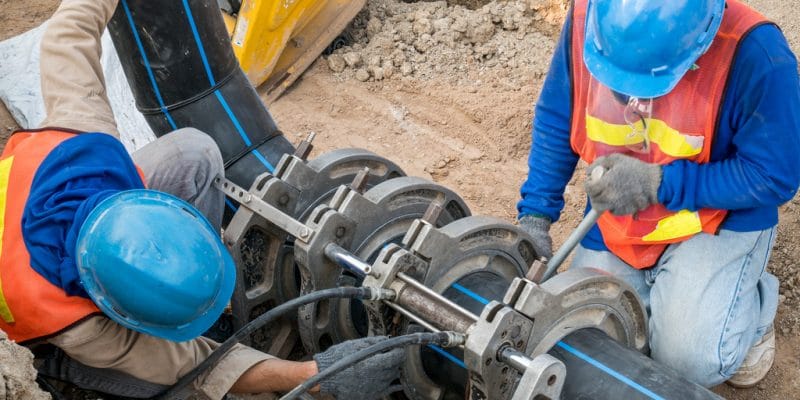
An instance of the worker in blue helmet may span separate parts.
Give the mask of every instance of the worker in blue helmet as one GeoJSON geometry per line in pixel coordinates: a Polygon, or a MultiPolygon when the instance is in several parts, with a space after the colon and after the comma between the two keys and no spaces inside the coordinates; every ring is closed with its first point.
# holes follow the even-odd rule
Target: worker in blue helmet
{"type": "MultiPolygon", "coordinates": [[[[0,158],[0,329],[21,344],[51,343],[61,350],[42,362],[41,371],[47,375],[120,396],[142,398],[158,395],[208,357],[220,344],[200,336],[212,326],[227,306],[234,287],[236,267],[219,237],[224,197],[211,183],[224,173],[222,157],[213,139],[196,129],[186,128],[169,133],[129,155],[117,138],[118,133],[105,92],[100,65],[100,37],[117,6],[117,0],[64,0],[45,29],[41,49],[41,79],[47,117],[41,129],[17,131],[8,141],[0,158]]],[[[283,360],[238,344],[191,385],[204,398],[221,399],[228,393],[263,393],[287,391],[338,360],[383,339],[372,337],[339,344],[303,363],[283,360]]],[[[378,398],[398,376],[405,350],[397,349],[366,360],[322,382],[317,389],[338,398],[378,398]]]]}
{"type": "Polygon", "coordinates": [[[648,308],[651,356],[701,385],[712,386],[726,381],[737,388],[754,386],[768,373],[775,356],[774,320],[778,303],[778,279],[765,269],[775,238],[779,205],[793,198],[800,182],[800,88],[795,57],[778,27],[738,0],[659,1],[647,0],[574,0],[535,111],[528,177],[522,186],[518,221],[536,240],[537,253],[547,257],[552,253],[549,225],[557,220],[564,205],[563,193],[580,159],[588,164],[587,173],[603,170],[599,178],[586,180],[589,205],[603,214],[579,247],[570,268],[596,267],[627,280],[638,291],[648,308]]]}

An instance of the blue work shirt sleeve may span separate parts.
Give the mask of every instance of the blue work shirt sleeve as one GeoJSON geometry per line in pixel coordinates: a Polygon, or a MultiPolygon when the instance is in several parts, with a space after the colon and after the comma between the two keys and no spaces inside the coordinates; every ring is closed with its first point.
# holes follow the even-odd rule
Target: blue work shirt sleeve
{"type": "Polygon", "coordinates": [[[531,149],[528,162],[529,168],[528,176],[521,188],[521,199],[517,205],[519,216],[528,215],[544,216],[553,221],[557,221],[564,206],[564,190],[572,176],[579,157],[572,150],[570,144],[570,128],[572,95],[570,66],[571,17],[568,17],[564,25],[541,93],[535,109],[535,116],[533,122],[531,149]]]}
{"type": "Polygon", "coordinates": [[[51,151],[39,166],[32,182],[22,219],[23,238],[30,255],[31,267],[51,283],[61,288],[69,295],[89,297],[82,286],[76,265],[76,243],[83,222],[95,207],[106,198],[120,191],[134,189],[143,189],[144,185],[133,162],[122,144],[112,136],[100,133],[85,133],[66,140],[51,151]]]}
{"type": "Polygon", "coordinates": [[[710,163],[702,165],[687,161],[677,161],[663,167],[663,178],[658,192],[659,200],[670,210],[711,208],[730,210],[739,210],[780,205],[793,197],[800,182],[800,93],[797,62],[780,30],[772,25],[766,25],[755,29],[742,43],[733,68],[722,111],[719,132],[733,132],[732,138],[714,138],[731,143],[725,150],[716,145],[710,163]]]}

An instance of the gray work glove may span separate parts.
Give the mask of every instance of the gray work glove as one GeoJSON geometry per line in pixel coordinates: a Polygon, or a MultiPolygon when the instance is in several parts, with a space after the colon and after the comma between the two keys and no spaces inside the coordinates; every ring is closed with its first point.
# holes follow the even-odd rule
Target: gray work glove
{"type": "MultiPolygon", "coordinates": [[[[360,399],[370,400],[383,398],[393,381],[399,378],[401,365],[405,362],[405,348],[397,348],[385,353],[379,353],[333,375],[320,383],[321,392],[333,395],[337,399],[360,399]]],[[[352,340],[335,345],[324,352],[314,355],[319,371],[323,371],[339,360],[356,352],[371,346],[387,338],[383,335],[352,340]]]]}
{"type": "Polygon", "coordinates": [[[661,182],[662,174],[661,166],[644,162],[632,157],[621,154],[614,154],[596,159],[587,170],[587,179],[585,185],[585,189],[590,199],[593,208],[603,211],[607,210],[616,215],[632,215],[658,202],[658,190],[661,182]],[[598,178],[593,178],[592,173],[595,168],[604,168],[604,173],[598,178]]]}
{"type": "Polygon", "coordinates": [[[552,256],[552,240],[549,231],[551,224],[551,222],[549,218],[530,215],[524,215],[519,220],[520,227],[528,233],[533,239],[533,243],[534,249],[538,257],[545,257],[549,260],[552,256]]]}

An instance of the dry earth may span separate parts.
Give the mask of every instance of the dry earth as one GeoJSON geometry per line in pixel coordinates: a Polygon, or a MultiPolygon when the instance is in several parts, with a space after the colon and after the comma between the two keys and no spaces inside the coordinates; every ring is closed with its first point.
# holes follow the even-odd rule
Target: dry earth
{"type": "MultiPolygon", "coordinates": [[[[370,0],[367,9],[357,18],[350,30],[354,42],[326,59],[321,59],[280,99],[269,107],[284,132],[296,143],[311,131],[317,133],[315,154],[339,147],[363,147],[394,159],[410,175],[428,177],[461,193],[475,214],[490,215],[513,221],[519,186],[526,176],[533,108],[546,72],[566,7],[558,0],[402,2],[398,0],[370,0]]],[[[755,389],[735,390],[723,385],[714,390],[730,399],[800,399],[800,277],[797,270],[800,257],[800,196],[782,208],[778,240],[769,267],[781,280],[782,301],[777,321],[778,354],[775,366],[764,382],[755,389]]],[[[0,0],[0,41],[38,25],[51,14],[59,2],[52,0],[30,2],[0,0]]],[[[795,1],[771,0],[749,0],[750,4],[778,22],[795,50],[800,52],[800,10],[795,1]]],[[[561,221],[552,229],[557,244],[562,241],[579,220],[585,197],[576,178],[566,191],[567,206],[561,221]]],[[[4,108],[0,107],[0,148],[15,125],[4,108]]]]}

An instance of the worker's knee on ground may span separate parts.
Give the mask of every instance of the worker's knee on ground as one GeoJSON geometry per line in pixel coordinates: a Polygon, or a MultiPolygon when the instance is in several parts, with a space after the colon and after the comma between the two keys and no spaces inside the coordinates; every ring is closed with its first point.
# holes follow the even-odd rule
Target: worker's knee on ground
{"type": "Polygon", "coordinates": [[[651,358],[675,370],[683,377],[704,387],[710,387],[721,383],[728,379],[735,371],[734,366],[738,366],[745,354],[738,349],[719,342],[720,335],[707,331],[688,331],[667,333],[655,331],[650,334],[651,358]]]}

